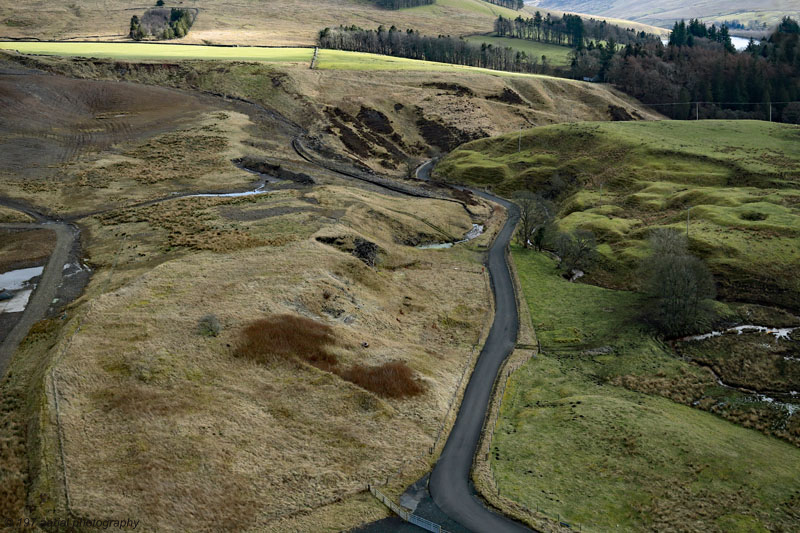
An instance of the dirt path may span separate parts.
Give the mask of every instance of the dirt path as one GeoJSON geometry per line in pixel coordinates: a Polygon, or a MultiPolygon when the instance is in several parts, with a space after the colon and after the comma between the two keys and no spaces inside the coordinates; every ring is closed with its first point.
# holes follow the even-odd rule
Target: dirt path
{"type": "MultiPolygon", "coordinates": [[[[79,235],[78,228],[68,224],[52,221],[53,222],[22,224],[0,224],[0,229],[46,229],[53,230],[56,234],[57,239],[55,247],[46,264],[41,278],[32,294],[22,315],[0,346],[0,378],[4,375],[11,359],[21,342],[34,324],[46,316],[62,281],[64,266],[68,260],[70,252],[79,235]]],[[[30,215],[36,211],[20,209],[30,215]]],[[[11,207],[8,202],[2,204],[11,207]]]]}

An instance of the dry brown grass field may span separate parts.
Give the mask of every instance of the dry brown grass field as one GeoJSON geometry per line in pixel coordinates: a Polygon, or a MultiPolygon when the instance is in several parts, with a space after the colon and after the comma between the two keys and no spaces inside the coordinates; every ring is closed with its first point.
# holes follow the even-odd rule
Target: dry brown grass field
{"type": "MultiPolygon", "coordinates": [[[[480,201],[466,209],[458,203],[401,196],[315,168],[289,149],[292,137],[302,128],[352,159],[399,178],[405,158],[429,157],[429,140],[443,137],[453,143],[470,134],[494,134],[530,124],[608,117],[608,105],[620,105],[647,118],[655,116],[606,87],[550,79],[406,72],[392,74],[323,71],[245,63],[138,64],[109,61],[16,58],[10,66],[33,65],[57,75],[6,75],[3,144],[17,147],[18,168],[0,168],[3,193],[57,215],[74,217],[81,228],[84,256],[95,272],[82,297],[66,308],[66,318],[40,322],[22,346],[1,391],[3,504],[39,517],[65,514],[65,471],[72,514],[97,518],[123,515],[142,516],[144,530],[342,530],[387,513],[362,492],[367,482],[393,476],[409,459],[424,456],[436,435],[473,347],[490,315],[486,276],[481,266],[482,250],[503,221],[502,212],[480,201]],[[237,344],[250,323],[283,315],[306,318],[329,328],[334,366],[314,365],[299,357],[253,361],[236,355],[237,344]],[[255,178],[230,162],[241,156],[261,158],[313,176],[317,184],[273,183],[268,194],[239,198],[178,198],[151,205],[142,203],[180,192],[246,190],[255,178]],[[412,245],[461,237],[476,222],[487,224],[487,233],[472,243],[443,251],[417,249],[412,245]],[[378,245],[378,265],[369,267],[351,253],[358,237],[378,245]],[[407,398],[383,388],[387,378],[398,377],[418,387],[407,398]],[[210,313],[222,324],[219,337],[202,335],[197,323],[210,313]],[[22,101],[38,119],[29,123],[15,118],[22,101]],[[208,92],[250,99],[255,105],[213,96],[208,92]],[[58,421],[62,429],[65,468],[61,468],[58,421]],[[277,118],[270,110],[278,109],[298,126],[277,118]],[[502,101],[512,90],[521,100],[502,101]]],[[[427,471],[429,458],[421,458],[392,480],[394,490],[427,471]]]]}
{"type": "MultiPolygon", "coordinates": [[[[511,132],[539,125],[587,120],[610,120],[610,106],[621,107],[635,117],[654,120],[662,117],[638,102],[608,86],[540,76],[489,75],[477,72],[395,71],[310,70],[300,66],[290,67],[272,64],[187,61],[161,64],[106,60],[39,58],[32,65],[68,75],[94,79],[117,80],[165,85],[193,91],[200,90],[245,98],[274,109],[331,145],[378,171],[399,176],[405,173],[408,160],[419,161],[472,139],[511,132]]],[[[286,132],[272,129],[259,136],[258,148],[281,151],[286,145],[286,132]]]]}
{"type": "Polygon", "coordinates": [[[25,214],[18,211],[0,206],[0,223],[26,223],[34,221],[31,217],[25,214]]]}
{"type": "Polygon", "coordinates": [[[46,229],[24,230],[0,230],[0,271],[4,272],[17,268],[25,268],[43,263],[49,256],[55,244],[55,237],[54,232],[46,229]]]}
{"type": "MultiPolygon", "coordinates": [[[[477,339],[485,318],[486,282],[473,251],[453,250],[443,253],[415,249],[394,242],[430,229],[412,218],[394,214],[395,198],[338,187],[319,187],[307,192],[288,191],[245,200],[187,199],[174,202],[194,205],[184,218],[246,219],[250,213],[273,209],[278,214],[237,225],[257,241],[272,243],[227,253],[187,252],[126,282],[126,269],[138,270],[139,251],[130,250],[93,257],[102,264],[118,261],[113,275],[102,268],[94,278],[83,301],[72,309],[66,332],[81,324],[78,334],[63,339],[51,350],[60,355],[54,370],[63,402],[60,412],[73,513],[100,516],[123,513],[147,518],[145,530],[270,528],[283,515],[306,511],[330,500],[361,490],[368,481],[384,478],[432,443],[471,346],[477,339]],[[300,361],[289,364],[278,361],[255,362],[237,356],[232,347],[250,321],[282,314],[304,316],[327,324],[337,342],[331,349],[345,366],[405,361],[426,391],[405,401],[369,392],[331,373],[300,361]],[[380,268],[372,269],[348,253],[318,241],[315,237],[358,234],[377,243],[385,253],[380,268]],[[223,325],[219,337],[204,337],[196,331],[200,317],[213,312],[223,325]],[[110,290],[101,290],[110,275],[110,290]],[[300,208],[316,206],[311,213],[300,208]]],[[[164,230],[153,224],[99,216],[92,224],[95,249],[113,248],[121,232],[132,236],[122,248],[139,245],[139,250],[166,249],[164,230]]],[[[456,234],[466,231],[471,221],[460,205],[428,200],[407,201],[428,205],[433,221],[456,234]]]]}
{"type": "MultiPolygon", "coordinates": [[[[356,25],[367,28],[376,28],[380,25],[415,29],[425,34],[437,35],[443,33],[458,35],[490,32],[497,15],[515,17],[519,15],[532,16],[532,7],[520,12],[505,9],[479,0],[438,0],[435,5],[394,11],[382,9],[365,0],[288,0],[274,1],[242,0],[235,2],[184,0],[179,7],[198,8],[200,12],[194,25],[186,37],[174,42],[255,45],[308,46],[314,44],[318,31],[327,26],[356,25]],[[448,28],[443,28],[442,20],[447,20],[448,28]]],[[[146,5],[133,5],[122,0],[75,0],[67,5],[36,0],[21,4],[3,0],[0,4],[0,38],[37,38],[45,40],[127,40],[131,15],[145,12],[146,5]]],[[[654,32],[664,30],[618,19],[608,19],[613,23],[654,32]]]]}

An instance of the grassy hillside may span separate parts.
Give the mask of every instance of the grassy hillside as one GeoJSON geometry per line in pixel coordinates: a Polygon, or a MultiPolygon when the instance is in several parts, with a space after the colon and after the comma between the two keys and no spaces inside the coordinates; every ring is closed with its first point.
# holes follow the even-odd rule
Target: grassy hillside
{"type": "Polygon", "coordinates": [[[646,251],[646,234],[651,227],[674,227],[685,231],[687,211],[691,207],[690,245],[693,251],[704,258],[717,276],[723,297],[788,306],[797,312],[800,300],[800,281],[792,274],[800,265],[800,160],[799,127],[749,121],[703,121],[699,122],[652,122],[562,125],[531,130],[522,135],[522,151],[517,153],[518,137],[513,135],[478,141],[463,146],[441,162],[436,172],[444,178],[490,187],[504,194],[527,188],[558,196],[564,200],[559,223],[564,230],[579,227],[592,230],[600,238],[603,268],[593,279],[611,286],[630,286],[627,280],[646,251]]]}
{"type": "Polygon", "coordinates": [[[694,18],[718,22],[737,19],[745,24],[750,20],[775,25],[783,16],[790,15],[796,17],[800,14],[800,8],[795,0],[768,0],[764,1],[746,0],[715,0],[699,3],[688,3],[683,0],[611,0],[539,0],[538,5],[544,9],[556,9],[631,20],[656,26],[671,27],[675,20],[694,18]]]}
{"type": "Polygon", "coordinates": [[[663,343],[645,319],[648,301],[636,291],[639,265],[648,252],[647,238],[651,229],[664,226],[686,231],[687,208],[691,208],[689,233],[690,249],[710,265],[724,302],[715,302],[716,322],[727,325],[754,324],[775,327],[798,326],[800,285],[795,274],[800,264],[800,127],[758,122],[732,121],[672,122],[664,121],[557,125],[468,143],[442,159],[435,172],[439,178],[491,188],[507,196],[523,188],[544,194],[558,202],[557,224],[561,230],[589,229],[597,236],[599,260],[578,284],[563,280],[549,256],[519,249],[513,254],[543,353],[512,377],[492,446],[492,465],[501,495],[596,531],[683,530],[726,531],[786,530],[794,518],[800,452],[783,442],[743,428],[752,428],[800,446],[800,408],[788,392],[800,388],[797,334],[781,341],[766,332],[725,336],[694,342],[663,343]],[[785,393],[767,399],[724,384],[785,393]],[[761,457],[782,457],[791,475],[783,475],[761,457]]]}
{"type": "Polygon", "coordinates": [[[553,260],[542,254],[515,248],[512,253],[543,352],[512,375],[505,393],[501,414],[492,444],[491,463],[501,494],[534,510],[538,508],[587,531],[704,531],[723,532],[790,531],[796,523],[797,495],[800,488],[800,448],[665,398],[636,392],[621,383],[620,376],[645,374],[684,383],[680,394],[697,397],[690,383],[705,383],[705,394],[719,403],[738,403],[715,385],[708,372],[672,356],[666,347],[643,334],[636,319],[640,296],[635,294],[568,282],[556,273],[553,260]]]}
{"type": "MultiPolygon", "coordinates": [[[[0,511],[4,519],[29,511],[37,519],[63,516],[63,471],[69,479],[70,510],[79,516],[137,515],[146,531],[243,531],[340,531],[386,514],[387,510],[364,491],[366,482],[391,476],[398,487],[412,482],[429,469],[428,451],[487,318],[488,281],[480,266],[481,250],[464,246],[442,251],[416,249],[416,243],[450,241],[465,234],[475,221],[487,224],[487,233],[469,246],[485,246],[502,221],[502,213],[480,202],[466,210],[456,202],[389,196],[306,163],[289,148],[298,129],[255,106],[201,94],[152,86],[171,72],[168,63],[141,65],[151,85],[88,80],[36,73],[1,74],[0,191],[62,217],[76,215],[82,238],[82,262],[94,271],[84,294],[56,318],[37,325],[0,383],[0,511]],[[234,350],[250,322],[285,314],[307,317],[330,328],[329,348],[338,361],[337,373],[295,358],[247,360],[234,350]],[[244,155],[313,176],[313,183],[273,179],[259,196],[170,198],[171,193],[253,189],[256,177],[231,163],[244,155]],[[404,399],[376,390],[370,370],[401,361],[409,366],[412,381],[425,392],[404,399]],[[378,268],[369,267],[351,253],[357,237],[379,246],[378,268]],[[217,316],[216,336],[198,327],[203,316],[217,316]],[[56,428],[53,386],[62,399],[56,428]],[[140,206],[140,202],[160,197],[166,202],[140,206]],[[424,457],[409,466],[408,457],[424,457]]],[[[256,83],[273,87],[271,74],[289,86],[289,77],[266,69],[256,83]]],[[[96,62],[78,61],[73,68],[95,68],[96,62]]],[[[211,77],[203,87],[221,93],[211,77]]],[[[3,261],[16,250],[0,246],[3,261]]],[[[30,232],[16,236],[37,244],[30,232]]],[[[218,61],[207,68],[224,70],[218,61]]]]}
{"type": "Polygon", "coordinates": [[[61,56],[13,57],[17,61],[71,76],[161,84],[239,96],[273,108],[376,170],[397,175],[403,174],[409,161],[413,163],[441,151],[448,151],[469,140],[554,122],[610,119],[609,106],[621,107],[646,119],[659,117],[637,102],[607,86],[541,76],[524,75],[367,54],[324,50],[319,52],[318,69],[310,70],[307,62],[294,63],[310,54],[308,49],[232,48],[149,44],[6,43],[0,46],[63,53],[89,49],[85,55],[108,54],[120,58],[72,60],[61,56]],[[193,58],[246,57],[252,62],[177,60],[182,55],[193,58]],[[140,63],[133,61],[166,52],[175,56],[140,63]],[[354,88],[359,88],[358,98],[353,97],[354,88]]]}
{"type": "MultiPolygon", "coordinates": [[[[485,205],[470,205],[475,220],[458,203],[389,197],[305,163],[289,146],[302,128],[342,154],[399,177],[405,154],[420,160],[436,149],[432,143],[506,132],[529,124],[607,118],[612,103],[646,115],[642,106],[605,86],[531,76],[515,76],[449,67],[441,71],[406,61],[414,70],[371,70],[378,57],[321,53],[321,70],[311,70],[289,50],[260,50],[259,61],[198,61],[206,49],[122,44],[119,58],[2,55],[0,82],[2,116],[0,182],[2,193],[64,217],[103,210],[102,214],[80,218],[86,262],[95,272],[84,296],[67,309],[67,318],[41,323],[14,361],[13,378],[0,384],[0,437],[5,441],[0,486],[14,489],[13,508],[26,500],[25,480],[29,455],[36,469],[28,486],[37,516],[50,516],[62,497],[51,387],[42,369],[54,366],[62,399],[61,416],[73,511],[89,517],[115,512],[146,517],[146,528],[291,531],[342,530],[385,514],[387,510],[362,491],[365,482],[396,473],[407,457],[422,456],[428,449],[483,323],[487,282],[480,268],[481,248],[456,247],[444,252],[414,249],[413,243],[445,241],[464,234],[473,222],[488,222],[488,232],[474,245],[486,245],[503,217],[485,205]],[[337,374],[300,361],[265,364],[235,358],[232,348],[249,322],[283,313],[301,314],[333,327],[337,374]],[[241,156],[260,157],[314,177],[316,186],[269,182],[270,194],[241,198],[186,198],[148,206],[126,207],[181,191],[251,190],[254,177],[230,163],[241,156]],[[373,366],[404,360],[426,392],[410,399],[383,398],[357,385],[356,364],[373,366]],[[349,252],[357,236],[374,242],[381,248],[379,269],[370,269],[349,252]],[[199,319],[213,312],[223,328],[217,338],[200,334],[199,319]],[[147,51],[194,54],[192,60],[164,57],[138,62],[129,53],[147,51]],[[363,70],[331,70],[323,67],[332,56],[363,70]],[[258,106],[208,94],[244,97],[258,106]],[[112,442],[104,439],[109,427],[121,435],[112,442]],[[26,66],[36,67],[38,73],[18,74],[26,66]],[[278,110],[291,121],[279,120],[271,110],[278,110]]],[[[400,492],[430,467],[427,456],[409,465],[386,490],[400,492]]],[[[243,54],[249,49],[226,48],[218,53],[243,54]]]]}
{"type": "MultiPolygon", "coordinates": [[[[285,0],[278,2],[266,2],[259,0],[247,0],[233,3],[216,0],[186,0],[180,6],[186,8],[198,8],[200,12],[189,34],[176,42],[263,45],[313,45],[318,31],[324,27],[355,24],[364,27],[375,28],[379,25],[413,28],[427,34],[441,34],[444,20],[449,34],[463,34],[490,31],[497,15],[516,16],[517,12],[489,4],[480,0],[441,0],[433,5],[396,11],[381,9],[371,2],[362,0],[285,0]]],[[[98,1],[94,0],[76,0],[68,4],[57,5],[39,0],[22,4],[0,0],[0,37],[34,37],[44,39],[81,39],[122,40],[127,38],[132,11],[130,3],[123,0],[98,1]]]]}
{"type": "MultiPolygon", "coordinates": [[[[312,45],[320,28],[342,24],[374,28],[380,25],[417,29],[425,34],[437,35],[441,33],[460,35],[489,32],[498,15],[515,18],[520,12],[506,9],[480,0],[439,0],[433,5],[395,11],[380,9],[367,0],[284,0],[277,2],[249,0],[233,3],[216,0],[185,0],[180,7],[200,9],[199,15],[189,34],[176,42],[258,45],[312,45]]],[[[127,40],[132,9],[130,3],[123,0],[76,0],[67,4],[56,4],[39,0],[22,3],[0,0],[0,38],[76,39],[83,40],[127,40]]],[[[636,23],[608,20],[612,22],[654,31],[636,23]]]]}

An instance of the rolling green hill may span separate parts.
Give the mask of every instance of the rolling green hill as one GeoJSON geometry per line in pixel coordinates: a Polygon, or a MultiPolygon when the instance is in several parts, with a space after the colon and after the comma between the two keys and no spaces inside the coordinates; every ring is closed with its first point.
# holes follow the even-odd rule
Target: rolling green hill
{"type": "Polygon", "coordinates": [[[556,9],[610,17],[616,17],[663,27],[671,27],[675,20],[694,18],[699,18],[711,22],[718,22],[737,19],[746,25],[750,21],[774,25],[785,15],[799,16],[800,6],[795,0],[767,0],[763,1],[747,0],[713,0],[701,3],[679,0],[540,0],[537,7],[544,9],[556,9]]]}
{"type": "Polygon", "coordinates": [[[633,122],[598,124],[590,123],[550,126],[527,131],[521,136],[521,152],[517,152],[519,137],[514,134],[468,143],[449,155],[437,168],[437,174],[446,179],[486,186],[506,195],[527,188],[564,199],[559,223],[563,229],[582,228],[592,230],[602,243],[599,250],[604,261],[604,282],[621,286],[646,252],[646,235],[651,227],[685,228],[687,208],[691,208],[691,247],[707,261],[719,279],[722,296],[787,306],[800,311],[800,283],[794,274],[800,263],[800,127],[751,121],[702,121],[698,122],[633,122]]]}
{"type": "Polygon", "coordinates": [[[488,455],[500,506],[506,510],[530,509],[522,516],[546,515],[570,523],[574,531],[781,531],[795,523],[800,457],[800,410],[793,399],[764,398],[724,384],[733,382],[749,390],[796,390],[798,386],[797,332],[782,341],[767,333],[747,333],[697,341],[664,342],[647,322],[648,299],[638,290],[639,264],[649,252],[647,240],[652,228],[669,227],[685,231],[690,207],[689,248],[710,266],[723,301],[713,302],[715,318],[698,321],[697,329],[746,324],[786,327],[799,326],[800,288],[796,275],[800,262],[800,127],[751,121],[568,123],[466,143],[442,160],[435,170],[439,179],[482,186],[506,196],[525,188],[557,200],[559,230],[590,229],[597,238],[599,259],[578,283],[565,280],[548,254],[513,246],[512,255],[541,351],[510,377],[488,455]]]}

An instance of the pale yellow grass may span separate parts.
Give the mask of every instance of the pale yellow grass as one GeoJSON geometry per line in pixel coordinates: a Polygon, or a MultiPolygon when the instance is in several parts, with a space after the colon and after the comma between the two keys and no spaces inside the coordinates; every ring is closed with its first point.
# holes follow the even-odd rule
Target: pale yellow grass
{"type": "Polygon", "coordinates": [[[32,222],[33,220],[31,217],[19,211],[1,206],[0,207],[0,223],[7,223],[32,222]]]}
{"type": "MultiPolygon", "coordinates": [[[[422,8],[392,11],[379,8],[371,2],[360,0],[292,0],[272,1],[246,0],[235,2],[184,0],[180,7],[199,8],[200,13],[188,36],[176,42],[263,45],[313,45],[317,34],[323,27],[355,24],[363,27],[376,28],[380,25],[417,29],[423,33],[435,35],[442,32],[442,21],[446,20],[452,27],[451,32],[457,34],[490,31],[497,12],[509,15],[517,13],[495,6],[488,7],[482,0],[446,0],[439,5],[422,8]]],[[[68,5],[36,0],[22,4],[2,0],[0,7],[1,34],[10,37],[34,37],[47,39],[127,40],[131,15],[144,13],[145,7],[132,11],[130,3],[123,0],[76,0],[68,5]]]]}
{"type": "Polygon", "coordinates": [[[44,264],[55,246],[56,236],[55,232],[47,229],[11,230],[0,229],[0,273],[12,268],[21,268],[44,264]]]}
{"type": "MultiPolygon", "coordinates": [[[[60,406],[73,511],[86,516],[141,515],[145,530],[278,530],[290,523],[301,530],[311,516],[326,516],[333,531],[383,513],[362,497],[346,499],[345,525],[340,513],[304,515],[337,497],[355,494],[369,482],[394,473],[408,457],[418,457],[431,445],[472,346],[479,336],[489,296],[477,256],[462,249],[440,252],[418,250],[395,243],[398,238],[431,229],[420,217],[456,235],[472,224],[461,205],[442,201],[402,199],[340,187],[319,187],[308,193],[319,209],[344,210],[339,219],[320,222],[312,215],[286,214],[292,225],[319,227],[318,235],[356,234],[377,242],[386,253],[385,264],[396,267],[371,269],[352,256],[308,237],[285,245],[251,249],[229,254],[196,253],[171,260],[78,307],[72,316],[83,317],[81,329],[68,345],[61,343],[64,355],[55,368],[62,401],[60,406]],[[238,329],[252,319],[281,312],[299,313],[333,325],[340,342],[336,350],[343,363],[375,364],[396,359],[407,361],[427,386],[427,392],[412,400],[398,401],[382,399],[314,367],[264,366],[233,358],[230,347],[238,329]],[[196,334],[197,320],[206,313],[216,313],[225,328],[218,339],[196,334]],[[329,307],[343,311],[334,319],[329,307]],[[414,216],[396,213],[397,206],[414,216]]],[[[300,193],[284,193],[283,197],[228,203],[244,211],[276,205],[299,206],[300,193]]],[[[280,227],[281,216],[248,223],[246,229],[257,236],[280,227]]],[[[113,232],[128,229],[124,225],[95,228],[95,241],[113,240],[113,232]]],[[[103,268],[94,278],[88,294],[96,295],[109,272],[103,268]]],[[[491,210],[484,205],[474,210],[489,217],[491,210]]],[[[127,269],[126,261],[119,260],[116,273],[127,269]]],[[[139,235],[151,230],[140,226],[139,235]]]]}
{"type": "MultiPolygon", "coordinates": [[[[322,27],[354,24],[366,28],[388,27],[394,24],[402,29],[413,28],[425,34],[437,35],[443,32],[443,24],[447,23],[447,33],[457,35],[489,32],[498,14],[515,19],[520,13],[478,0],[439,0],[435,5],[395,11],[380,9],[371,2],[360,0],[287,0],[269,2],[246,0],[234,3],[216,1],[183,0],[181,7],[200,8],[200,14],[188,35],[176,42],[257,45],[305,46],[314,44],[317,33],[322,27]]],[[[21,3],[2,0],[0,4],[0,35],[16,38],[33,37],[41,39],[127,40],[131,14],[144,12],[145,6],[133,11],[130,4],[121,0],[75,0],[67,5],[37,0],[21,3]]],[[[605,18],[609,22],[650,32],[666,31],[652,26],[617,19],[605,18]]],[[[523,15],[531,17],[536,8],[527,7],[523,15]]],[[[550,10],[554,15],[562,12],[550,10]]]]}

